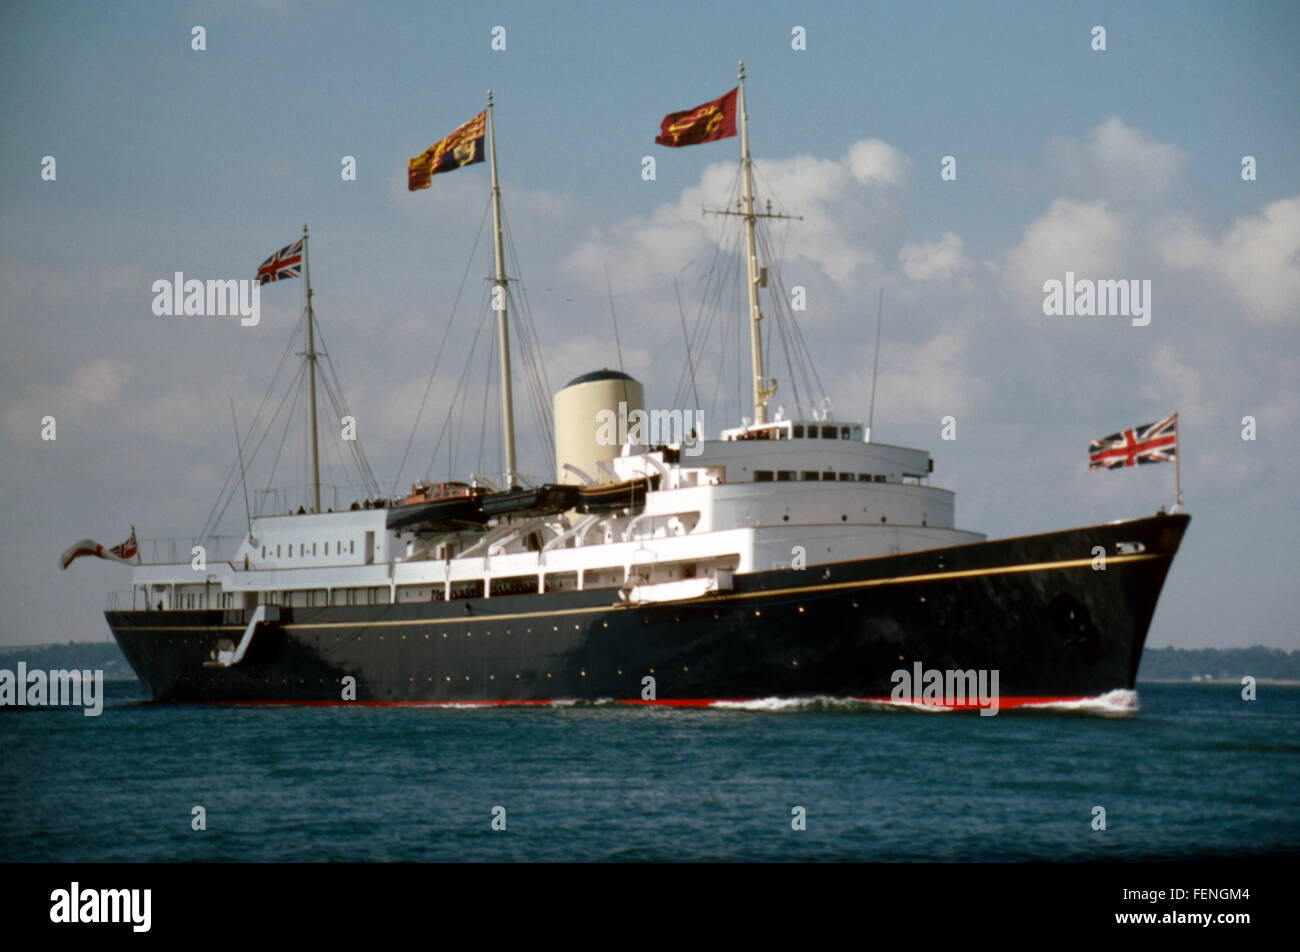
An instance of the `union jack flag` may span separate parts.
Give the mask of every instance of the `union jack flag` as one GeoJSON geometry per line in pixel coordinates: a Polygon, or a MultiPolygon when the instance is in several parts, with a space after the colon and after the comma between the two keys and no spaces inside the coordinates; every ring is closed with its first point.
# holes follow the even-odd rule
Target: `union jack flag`
{"type": "Polygon", "coordinates": [[[1105,468],[1112,469],[1152,463],[1177,461],[1177,413],[1158,422],[1140,426],[1091,441],[1089,449],[1090,459],[1090,469],[1105,468]]]}
{"type": "Polygon", "coordinates": [[[257,278],[259,285],[288,278],[300,277],[304,243],[304,239],[299,239],[296,243],[285,247],[263,261],[258,269],[257,278]]]}

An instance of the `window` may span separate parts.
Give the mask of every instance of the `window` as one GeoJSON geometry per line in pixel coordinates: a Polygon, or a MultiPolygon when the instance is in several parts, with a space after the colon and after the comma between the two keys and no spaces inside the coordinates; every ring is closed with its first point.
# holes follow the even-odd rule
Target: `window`
{"type": "Polygon", "coordinates": [[[885,474],[878,474],[874,476],[874,481],[878,483],[885,483],[887,480],[885,474]]]}
{"type": "Polygon", "coordinates": [[[354,554],[354,548],[355,540],[349,540],[349,554],[354,554]]]}
{"type": "Polygon", "coordinates": [[[860,473],[859,476],[859,481],[867,482],[871,482],[873,479],[872,475],[867,473],[860,473]]]}
{"type": "Polygon", "coordinates": [[[584,589],[595,589],[609,587],[616,587],[622,584],[624,579],[624,572],[622,568],[613,566],[594,569],[588,569],[584,571],[582,584],[584,589]]]}
{"type": "Polygon", "coordinates": [[[839,473],[838,475],[839,481],[845,482],[857,480],[855,474],[851,473],[839,473]]]}
{"type": "Polygon", "coordinates": [[[768,482],[773,481],[773,471],[760,470],[756,470],[754,474],[754,482],[768,482]]]}
{"type": "Polygon", "coordinates": [[[530,594],[538,592],[538,579],[535,575],[501,578],[495,578],[490,581],[489,591],[491,596],[497,596],[521,594],[530,594]]]}
{"type": "Polygon", "coordinates": [[[261,556],[264,560],[266,556],[266,546],[262,544],[261,549],[261,556]]]}
{"type": "Polygon", "coordinates": [[[277,559],[281,558],[281,545],[277,544],[276,549],[276,557],[277,559]]]}
{"type": "Polygon", "coordinates": [[[846,440],[850,439],[850,428],[846,426],[840,428],[840,438],[846,440]]]}
{"type": "Polygon", "coordinates": [[[571,591],[577,589],[578,580],[576,571],[572,572],[550,573],[545,575],[545,591],[549,592],[560,591],[571,591]]]}
{"type": "Polygon", "coordinates": [[[818,481],[820,478],[820,473],[816,471],[804,471],[801,478],[805,481],[818,481]]]}
{"type": "Polygon", "coordinates": [[[795,471],[777,471],[777,481],[795,481],[797,477],[795,471]]]}
{"type": "Polygon", "coordinates": [[[804,438],[804,429],[803,425],[793,425],[793,438],[804,438]]]}
{"type": "MultiPolygon", "coordinates": [[[[450,596],[452,599],[475,598],[481,598],[483,595],[483,580],[471,580],[456,582],[452,582],[450,596]]],[[[534,577],[534,587],[536,585],[534,577]]]]}
{"type": "Polygon", "coordinates": [[[856,441],[862,441],[863,431],[862,426],[854,426],[852,429],[852,439],[856,441]]]}
{"type": "Polygon", "coordinates": [[[827,439],[837,439],[837,428],[833,426],[823,426],[821,429],[822,438],[827,439]]]}

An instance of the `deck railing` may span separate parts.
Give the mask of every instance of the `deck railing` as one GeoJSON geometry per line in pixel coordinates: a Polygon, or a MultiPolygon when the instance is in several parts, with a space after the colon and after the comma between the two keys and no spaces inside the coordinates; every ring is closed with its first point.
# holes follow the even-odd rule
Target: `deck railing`
{"type": "Polygon", "coordinates": [[[239,536],[209,536],[203,539],[178,537],[144,539],[138,540],[139,564],[179,564],[192,562],[196,556],[195,547],[202,545],[205,562],[210,563],[233,560],[243,537],[239,536]]]}

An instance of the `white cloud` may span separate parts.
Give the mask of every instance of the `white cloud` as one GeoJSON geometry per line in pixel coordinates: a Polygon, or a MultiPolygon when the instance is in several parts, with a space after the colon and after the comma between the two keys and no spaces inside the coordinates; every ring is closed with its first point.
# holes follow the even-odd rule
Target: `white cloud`
{"type": "Polygon", "coordinates": [[[1265,206],[1260,215],[1238,218],[1219,241],[1200,233],[1188,218],[1170,218],[1156,244],[1163,260],[1170,269],[1203,271],[1230,289],[1245,307],[1242,315],[1250,322],[1264,324],[1294,321],[1300,314],[1300,194],[1265,206]]]}
{"type": "MultiPolygon", "coordinates": [[[[886,142],[872,139],[855,142],[840,159],[822,159],[807,155],[756,163],[759,199],[779,198],[780,206],[772,210],[802,216],[803,221],[789,224],[784,273],[792,285],[800,268],[814,268],[842,288],[853,286],[872,268],[894,257],[901,238],[910,173],[908,157],[886,142]]],[[[695,259],[703,268],[718,245],[730,249],[735,226],[719,228],[716,218],[702,215],[702,210],[728,207],[737,173],[735,163],[719,163],[706,168],[697,184],[685,188],[677,200],[660,206],[647,217],[630,219],[607,229],[593,230],[564,261],[565,270],[594,286],[603,283],[605,262],[617,281],[673,274],[695,259]]]]}
{"type": "Polygon", "coordinates": [[[856,142],[848,149],[847,164],[854,179],[862,185],[880,185],[903,187],[909,183],[910,175],[908,158],[898,150],[882,140],[875,138],[856,142]]]}
{"type": "Polygon", "coordinates": [[[56,417],[56,426],[68,425],[83,426],[98,418],[100,409],[118,400],[125,383],[134,373],[133,365],[108,357],[101,357],[79,364],[61,383],[45,383],[30,385],[6,406],[3,416],[4,428],[9,438],[17,442],[28,443],[40,440],[42,418],[48,415],[56,417]]]}
{"type": "Polygon", "coordinates": [[[1141,390],[1142,395],[1153,402],[1153,413],[1164,414],[1176,409],[1185,417],[1201,421],[1212,419],[1216,410],[1203,399],[1201,375],[1192,367],[1182,360],[1173,346],[1169,344],[1162,344],[1146,363],[1147,374],[1141,390]]]}
{"type": "Polygon", "coordinates": [[[899,251],[899,259],[905,276],[911,281],[947,281],[970,266],[970,261],[964,256],[962,239],[953,232],[945,232],[938,241],[930,242],[919,242],[906,245],[899,251]]]}
{"type": "Polygon", "coordinates": [[[1128,227],[1121,217],[1111,211],[1104,202],[1083,202],[1066,198],[1057,198],[1045,213],[1026,227],[1020,242],[1007,252],[1003,278],[1007,290],[1018,299],[1042,301],[1042,284],[1049,279],[1062,279],[1066,271],[1072,271],[1079,277],[1128,277],[1125,252],[1128,244],[1128,227]]]}
{"type": "Polygon", "coordinates": [[[1047,154],[1052,167],[1072,190],[1089,194],[1101,194],[1130,201],[1149,201],[1167,193],[1182,181],[1189,158],[1188,153],[1178,146],[1158,140],[1141,130],[1126,124],[1117,116],[1112,116],[1089,130],[1084,141],[1066,137],[1052,138],[1047,145],[1047,154]]]}
{"type": "MultiPolygon", "coordinates": [[[[876,388],[875,420],[895,425],[933,423],[936,427],[944,415],[964,416],[982,402],[989,387],[972,369],[969,351],[970,336],[965,328],[947,325],[925,340],[911,344],[895,341],[882,348],[881,366],[876,388]]],[[[871,392],[871,368],[867,363],[861,370],[844,375],[831,384],[836,407],[845,409],[865,405],[864,395],[871,392]]]]}

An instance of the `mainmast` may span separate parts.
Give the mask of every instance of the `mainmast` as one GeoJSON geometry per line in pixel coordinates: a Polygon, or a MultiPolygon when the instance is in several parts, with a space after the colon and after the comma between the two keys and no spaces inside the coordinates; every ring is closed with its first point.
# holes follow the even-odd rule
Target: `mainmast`
{"type": "Polygon", "coordinates": [[[777,389],[776,381],[765,377],[762,343],[761,322],[763,318],[759,296],[759,288],[767,286],[767,272],[758,263],[756,221],[760,218],[792,219],[799,216],[771,213],[769,200],[767,212],[756,212],[754,208],[755,195],[752,160],[750,155],[745,87],[745,69],[743,60],[738,63],[740,129],[743,188],[741,211],[719,210],[715,214],[738,215],[744,219],[746,231],[746,264],[751,342],[751,356],[753,383],[754,424],[767,423],[766,404],[777,389]]]}
{"type": "Polygon", "coordinates": [[[745,70],[743,60],[738,64],[739,97],[743,182],[743,199],[746,236],[748,291],[751,337],[751,353],[753,380],[754,420],[756,424],[766,423],[766,403],[776,390],[775,380],[769,386],[764,374],[761,331],[762,314],[759,298],[760,281],[765,285],[766,275],[758,265],[756,243],[756,217],[754,211],[754,192],[752,162],[750,154],[745,88],[745,70]]]}
{"type": "Polygon", "coordinates": [[[490,89],[487,94],[487,124],[494,234],[494,282],[492,303],[498,314],[498,329],[501,384],[502,432],[503,439],[507,489],[516,487],[516,463],[507,300],[507,279],[505,271],[499,182],[495,144],[493,95],[490,89]]]}
{"type": "Polygon", "coordinates": [[[317,513],[321,512],[317,412],[316,369],[317,356],[314,344],[314,318],[312,302],[313,291],[311,287],[308,250],[309,238],[308,227],[304,223],[303,234],[303,246],[304,280],[307,316],[307,347],[306,358],[308,365],[311,469],[312,479],[312,511],[317,513]]]}

